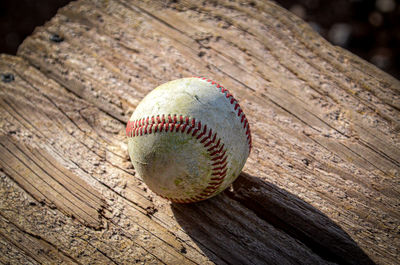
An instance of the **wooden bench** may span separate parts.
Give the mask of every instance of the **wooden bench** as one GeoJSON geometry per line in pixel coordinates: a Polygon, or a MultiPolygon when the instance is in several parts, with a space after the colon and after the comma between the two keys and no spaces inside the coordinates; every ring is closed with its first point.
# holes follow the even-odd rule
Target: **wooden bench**
{"type": "Polygon", "coordinates": [[[344,49],[330,45],[301,20],[272,2],[253,0],[242,3],[225,0],[199,2],[194,0],[180,1],[78,0],[61,9],[51,21],[36,29],[19,48],[17,56],[0,55],[0,260],[2,264],[72,263],[90,264],[398,264],[400,257],[400,82],[344,49]],[[230,188],[214,198],[195,204],[172,204],[152,193],[136,175],[127,153],[125,126],[132,112],[143,97],[156,86],[170,80],[190,76],[204,76],[219,81],[238,98],[250,122],[254,146],[243,172],[230,188]]]}

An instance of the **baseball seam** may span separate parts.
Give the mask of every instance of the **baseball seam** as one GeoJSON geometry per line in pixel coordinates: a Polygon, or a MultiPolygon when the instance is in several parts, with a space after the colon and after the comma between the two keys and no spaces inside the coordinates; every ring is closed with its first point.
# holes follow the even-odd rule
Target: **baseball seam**
{"type": "MultiPolygon", "coordinates": [[[[200,194],[184,199],[168,197],[158,194],[160,196],[173,202],[182,203],[188,203],[195,202],[206,199],[216,192],[223,182],[227,173],[227,163],[228,165],[226,150],[220,138],[213,132],[211,128],[207,129],[207,125],[187,116],[173,114],[175,115],[168,114],[167,117],[164,115],[151,116],[128,122],[126,129],[126,133],[128,137],[135,137],[153,133],[170,132],[178,132],[190,134],[198,140],[206,149],[211,157],[212,165],[212,171],[210,180],[206,187],[200,194]]],[[[222,93],[235,110],[245,132],[250,154],[252,146],[252,140],[249,123],[243,111],[238,102],[229,91],[215,81],[203,77],[195,76],[213,85],[222,93]]]]}
{"type": "Polygon", "coordinates": [[[252,144],[252,139],[251,135],[250,126],[245,114],[244,113],[238,102],[228,90],[218,83],[210,79],[205,78],[205,77],[196,76],[193,78],[198,78],[207,82],[215,86],[219,89],[221,93],[225,95],[226,98],[231,105],[233,105],[234,110],[237,111],[238,118],[239,118],[241,123],[243,124],[243,128],[245,131],[249,148],[249,153],[251,152],[252,144]]]}
{"type": "Polygon", "coordinates": [[[207,128],[207,125],[202,123],[194,118],[177,114],[171,115],[172,114],[165,115],[151,116],[128,122],[126,129],[126,133],[128,137],[136,137],[151,134],[165,132],[177,132],[189,134],[201,143],[207,151],[211,158],[212,165],[211,177],[209,182],[206,187],[197,195],[184,199],[168,197],[158,194],[160,196],[173,202],[182,203],[190,203],[206,199],[218,190],[225,178],[227,171],[227,156],[225,146],[222,142],[217,133],[213,133],[212,128],[207,128]]]}

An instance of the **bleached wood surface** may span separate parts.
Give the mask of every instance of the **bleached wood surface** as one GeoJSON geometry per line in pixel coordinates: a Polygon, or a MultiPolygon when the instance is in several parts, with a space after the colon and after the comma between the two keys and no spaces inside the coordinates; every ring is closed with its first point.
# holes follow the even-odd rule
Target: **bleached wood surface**
{"type": "Polygon", "coordinates": [[[67,263],[90,264],[361,264],[397,264],[400,258],[400,150],[400,86],[398,81],[357,57],[324,41],[302,21],[287,11],[268,1],[249,1],[244,4],[233,1],[178,1],[78,0],[61,9],[51,21],[39,28],[20,46],[17,56],[0,55],[0,177],[0,262],[7,264],[67,263]],[[135,174],[126,151],[125,125],[138,102],[153,88],[172,79],[199,75],[216,80],[230,90],[240,102],[251,125],[254,147],[242,174],[230,189],[210,200],[190,205],[173,204],[153,194],[135,174]]]}

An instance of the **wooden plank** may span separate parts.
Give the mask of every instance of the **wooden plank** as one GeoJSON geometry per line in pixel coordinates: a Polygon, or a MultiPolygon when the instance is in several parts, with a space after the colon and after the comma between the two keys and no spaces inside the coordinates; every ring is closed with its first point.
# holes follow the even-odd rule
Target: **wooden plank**
{"type": "Polygon", "coordinates": [[[57,247],[43,240],[42,240],[40,236],[33,235],[28,232],[22,230],[18,227],[11,223],[6,219],[2,216],[0,216],[0,238],[8,242],[7,244],[15,247],[27,254],[31,257],[22,261],[29,261],[33,263],[44,264],[76,264],[76,261],[65,255],[57,249],[57,247]]]}
{"type": "Polygon", "coordinates": [[[65,168],[57,169],[45,158],[50,156],[43,150],[30,150],[22,145],[13,143],[8,137],[0,137],[0,151],[2,154],[0,164],[7,174],[11,175],[16,182],[23,187],[26,191],[34,196],[37,201],[44,201],[50,205],[54,205],[67,215],[71,215],[89,226],[99,229],[102,223],[98,218],[98,212],[103,211],[104,205],[102,195],[98,193],[79,179],[76,175],[70,173],[65,168]],[[36,159],[39,157],[44,160],[36,159]]]}
{"type": "MultiPolygon", "coordinates": [[[[47,243],[37,249],[57,247],[59,258],[79,263],[104,263],[229,264],[332,264],[396,264],[399,259],[399,237],[400,105],[400,86],[398,81],[351,54],[329,44],[296,17],[269,1],[254,1],[248,4],[235,1],[195,1],[152,2],[120,0],[104,1],[80,0],[67,5],[47,24],[39,28],[20,46],[17,57],[0,55],[0,73],[12,73],[16,79],[10,83],[0,82],[0,163],[2,167],[2,205],[0,212],[7,225],[33,235],[47,243]],[[201,74],[217,80],[230,89],[239,100],[250,121],[254,144],[253,151],[240,177],[229,190],[211,200],[193,205],[174,205],[154,195],[135,174],[126,151],[125,124],[138,102],[154,87],[171,79],[201,74]],[[64,38],[61,42],[50,41],[54,33],[64,38]]],[[[0,250],[13,249],[3,261],[24,260],[35,263],[35,252],[13,244],[0,250]]],[[[14,242],[8,234],[1,242],[14,242]]],[[[47,254],[37,258],[46,260],[47,254]]]]}
{"type": "MultiPolygon", "coordinates": [[[[26,242],[38,239],[41,243],[34,246],[22,245],[23,249],[17,253],[27,255],[35,261],[40,258],[40,264],[45,259],[49,260],[47,264],[54,264],[55,259],[49,257],[48,245],[54,246],[65,261],[71,260],[75,263],[82,264],[105,264],[128,263],[133,260],[157,264],[157,259],[145,252],[120,231],[120,227],[117,228],[110,223],[107,227],[107,231],[90,229],[73,219],[65,215],[57,209],[52,209],[45,205],[41,204],[23,190],[8,176],[1,172],[2,180],[0,183],[0,191],[2,198],[9,198],[1,201],[1,216],[7,220],[8,226],[13,227],[18,227],[22,233],[27,234],[22,239],[26,242]],[[36,251],[43,254],[38,256],[36,251]]],[[[8,239],[11,233],[6,233],[8,239]]],[[[15,258],[10,260],[14,262],[15,258]]]]}
{"type": "MultiPolygon", "coordinates": [[[[108,154],[113,152],[102,148],[96,152],[89,147],[88,138],[77,126],[82,122],[82,118],[59,110],[64,99],[56,97],[57,93],[50,90],[62,90],[58,84],[45,81],[51,84],[48,88],[50,93],[35,95],[37,91],[32,81],[26,73],[34,71],[39,76],[31,79],[43,78],[42,74],[31,67],[25,62],[15,57],[8,57],[10,66],[13,62],[19,64],[18,69],[23,73],[20,77],[15,71],[16,84],[2,89],[2,98],[7,106],[2,109],[2,116],[14,122],[2,124],[6,127],[16,125],[19,131],[26,130],[26,134],[40,135],[44,141],[39,140],[38,144],[56,153],[57,158],[67,160],[62,162],[67,163],[69,167],[80,167],[80,175],[91,174],[84,179],[97,185],[96,189],[103,188],[103,193],[109,191],[106,203],[107,207],[88,215],[84,205],[94,207],[98,205],[98,197],[89,187],[85,187],[85,196],[81,194],[83,190],[66,182],[68,178],[63,179],[56,174],[47,174],[47,179],[44,173],[57,171],[52,163],[44,163],[35,158],[29,159],[18,148],[22,149],[28,154],[34,155],[24,147],[15,145],[12,141],[2,140],[2,164],[6,172],[30,194],[36,195],[31,190],[39,189],[41,195],[54,204],[55,208],[65,213],[73,213],[73,217],[82,220],[88,230],[92,225],[87,223],[99,215],[101,223],[108,219],[107,227],[120,230],[117,237],[127,238],[119,244],[108,244],[102,240],[94,245],[107,257],[118,256],[118,258],[111,258],[112,263],[129,259],[129,256],[124,256],[116,250],[122,244],[141,250],[131,255],[143,256],[147,261],[151,260],[163,263],[191,263],[190,258],[185,258],[180,251],[181,245],[175,237],[171,237],[159,224],[149,219],[148,198],[145,207],[137,203],[141,200],[128,201],[119,193],[124,185],[116,176],[124,174],[126,179],[130,175],[118,166],[113,166],[112,161],[108,161],[108,154]],[[48,182],[51,177],[63,183],[60,188],[54,181],[50,185],[43,180],[45,177],[48,182]],[[118,226],[120,219],[129,224],[129,229],[125,230],[118,226]],[[82,198],[82,201],[73,203],[61,197],[69,193],[70,200],[82,198]],[[99,154],[104,154],[104,163],[100,162],[99,154]],[[27,177],[28,182],[24,184],[22,175],[27,177]],[[29,168],[24,167],[20,163],[20,159],[24,162],[29,168]],[[68,191],[60,190],[63,186],[69,187],[68,191]],[[41,173],[38,164],[45,168],[41,173]],[[131,238],[142,238],[136,242],[131,238]],[[28,171],[30,167],[34,168],[32,173],[28,171]],[[133,207],[132,209],[127,209],[125,214],[125,207],[133,207]],[[22,172],[26,170],[26,174],[18,175],[22,172]],[[42,131],[41,124],[46,124],[42,131]],[[97,181],[96,176],[102,176],[97,181]],[[126,203],[116,203],[120,200],[126,203]],[[72,161],[68,156],[73,156],[72,161]],[[13,165],[16,170],[12,171],[13,165]],[[55,139],[60,140],[54,143],[55,139]]],[[[99,142],[103,141],[100,134],[95,136],[90,131],[91,137],[89,141],[99,142]]],[[[96,230],[103,230],[103,225],[92,227],[96,230]]],[[[78,100],[75,107],[82,108],[82,103],[78,100]]],[[[114,148],[109,144],[103,144],[104,148],[114,148]]],[[[103,124],[107,126],[112,125],[113,121],[109,120],[111,124],[103,124]]],[[[75,181],[82,185],[81,179],[75,181]]],[[[117,124],[122,130],[124,125],[117,124]]],[[[192,254],[188,249],[188,257],[192,254]]],[[[11,133],[3,131],[4,135],[11,133]]],[[[143,189],[141,194],[135,196],[143,196],[143,189]]],[[[108,121],[106,117],[102,122],[108,121]]],[[[0,68],[4,69],[3,63],[0,68]]],[[[38,230],[38,234],[43,232],[38,230]]]]}
{"type": "Polygon", "coordinates": [[[19,248],[15,245],[10,242],[1,235],[0,236],[0,251],[2,255],[0,259],[1,264],[10,264],[14,262],[21,264],[25,263],[26,264],[40,264],[32,258],[25,253],[19,248]]]}

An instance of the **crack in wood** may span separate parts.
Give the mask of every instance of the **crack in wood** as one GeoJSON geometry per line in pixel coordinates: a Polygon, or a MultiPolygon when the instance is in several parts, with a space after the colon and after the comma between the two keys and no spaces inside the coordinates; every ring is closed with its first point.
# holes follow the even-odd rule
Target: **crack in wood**
{"type": "MultiPolygon", "coordinates": [[[[99,263],[117,263],[138,262],[172,264],[340,263],[353,264],[358,261],[395,264],[399,257],[397,235],[400,227],[398,209],[400,160],[398,131],[399,111],[398,99],[399,82],[348,53],[329,45],[301,21],[272,3],[254,0],[251,5],[224,0],[199,2],[189,1],[174,3],[117,0],[105,1],[79,0],[62,9],[50,22],[38,29],[20,46],[17,57],[0,55],[0,73],[11,73],[15,77],[13,82],[0,84],[0,163],[6,175],[0,172],[2,192],[0,214],[30,234],[25,237],[49,242],[80,263],[85,264],[92,258],[99,263]],[[235,92],[249,117],[254,138],[254,150],[239,180],[233,184],[233,189],[203,203],[184,206],[170,204],[151,193],[128,165],[122,125],[137,104],[152,87],[171,79],[194,75],[211,76],[235,92]],[[51,33],[62,35],[65,41],[57,44],[48,40],[51,33]],[[30,194],[43,202],[30,204],[23,198],[30,198],[30,194]],[[97,221],[101,229],[93,228],[87,223],[97,221]]],[[[13,253],[21,252],[21,259],[35,253],[13,246],[13,253]]],[[[3,236],[0,232],[0,242],[10,242],[3,236]]],[[[45,256],[34,256],[39,260],[48,261],[45,256]]],[[[13,258],[8,255],[2,262],[13,258]]]]}

